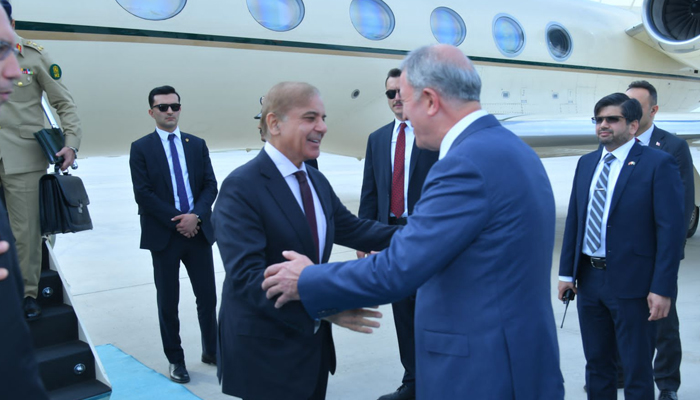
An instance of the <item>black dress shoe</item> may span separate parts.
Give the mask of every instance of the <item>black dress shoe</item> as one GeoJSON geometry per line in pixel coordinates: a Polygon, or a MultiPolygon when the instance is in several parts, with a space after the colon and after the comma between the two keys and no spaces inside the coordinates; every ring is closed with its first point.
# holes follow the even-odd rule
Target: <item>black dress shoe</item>
{"type": "Polygon", "coordinates": [[[217,360],[215,355],[208,355],[204,353],[203,353],[201,357],[201,360],[203,363],[215,366],[217,365],[217,360]]]}
{"type": "Polygon", "coordinates": [[[402,384],[396,391],[382,396],[377,400],[415,400],[416,393],[415,392],[415,387],[410,387],[402,384]]]}
{"type": "Polygon", "coordinates": [[[169,374],[171,380],[177,383],[186,383],[190,381],[190,378],[186,368],[184,362],[178,362],[180,363],[170,364],[169,369],[169,374]]]}
{"type": "Polygon", "coordinates": [[[25,297],[23,305],[24,312],[27,319],[33,319],[39,317],[41,314],[41,308],[35,299],[31,297],[25,297]]]}
{"type": "Polygon", "coordinates": [[[678,397],[676,391],[666,390],[661,390],[660,394],[659,395],[658,400],[678,400],[678,397]]]}

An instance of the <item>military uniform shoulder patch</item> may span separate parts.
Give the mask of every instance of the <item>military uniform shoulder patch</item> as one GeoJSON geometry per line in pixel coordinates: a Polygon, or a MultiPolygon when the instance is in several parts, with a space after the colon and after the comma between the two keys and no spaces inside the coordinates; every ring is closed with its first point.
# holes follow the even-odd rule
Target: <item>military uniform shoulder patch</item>
{"type": "Polygon", "coordinates": [[[25,47],[31,48],[41,53],[42,52],[44,51],[44,47],[33,41],[29,40],[24,40],[23,43],[25,47]]]}
{"type": "Polygon", "coordinates": [[[56,80],[60,79],[62,75],[62,71],[60,67],[56,64],[52,64],[49,68],[49,75],[55,80],[56,80]]]}

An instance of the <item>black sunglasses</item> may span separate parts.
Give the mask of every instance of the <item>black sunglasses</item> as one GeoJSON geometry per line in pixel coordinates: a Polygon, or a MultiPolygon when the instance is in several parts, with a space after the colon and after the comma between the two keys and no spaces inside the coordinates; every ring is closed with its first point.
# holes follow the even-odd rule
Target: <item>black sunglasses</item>
{"type": "Polygon", "coordinates": [[[180,111],[181,105],[182,104],[177,103],[173,103],[171,104],[160,104],[152,106],[152,108],[157,108],[161,112],[167,112],[168,108],[171,108],[173,112],[176,112],[180,111]]]}
{"type": "Polygon", "coordinates": [[[19,50],[15,44],[6,41],[0,40],[0,61],[2,61],[6,59],[10,54],[14,52],[15,56],[19,54],[19,50]]]}
{"type": "Polygon", "coordinates": [[[601,124],[605,120],[609,124],[613,124],[618,122],[623,119],[625,119],[625,117],[621,116],[604,116],[602,117],[592,117],[591,119],[594,124],[601,124]]]}
{"type": "Polygon", "coordinates": [[[394,99],[400,92],[400,90],[396,89],[390,89],[392,90],[387,90],[385,93],[388,99],[394,99]]]}

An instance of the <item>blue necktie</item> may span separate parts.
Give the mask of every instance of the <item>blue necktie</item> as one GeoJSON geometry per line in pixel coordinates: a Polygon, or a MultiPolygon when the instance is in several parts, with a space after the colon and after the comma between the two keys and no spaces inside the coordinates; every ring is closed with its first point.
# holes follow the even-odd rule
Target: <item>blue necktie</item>
{"type": "Polygon", "coordinates": [[[189,208],[188,197],[186,192],[184,180],[178,153],[177,149],[175,145],[174,140],[176,136],[175,134],[170,134],[168,137],[170,148],[174,172],[176,180],[176,187],[177,194],[179,201],[179,210],[183,213],[189,213],[189,208]]]}
{"type": "Polygon", "coordinates": [[[608,153],[603,160],[604,164],[595,187],[590,210],[588,218],[586,234],[586,242],[590,250],[593,252],[597,251],[601,245],[602,231],[603,227],[602,222],[607,195],[608,179],[611,166],[610,165],[615,158],[611,153],[608,153]]]}

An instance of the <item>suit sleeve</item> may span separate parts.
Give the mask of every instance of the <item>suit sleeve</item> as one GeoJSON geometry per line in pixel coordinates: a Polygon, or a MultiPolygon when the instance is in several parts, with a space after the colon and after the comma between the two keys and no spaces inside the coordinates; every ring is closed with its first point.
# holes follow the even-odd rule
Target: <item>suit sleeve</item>
{"type": "Polygon", "coordinates": [[[693,162],[688,143],[684,140],[681,139],[679,145],[674,153],[675,158],[679,168],[684,190],[684,203],[685,229],[688,229],[693,211],[695,206],[694,170],[693,162]]]}
{"type": "Polygon", "coordinates": [[[579,228],[579,214],[577,198],[580,194],[577,193],[580,159],[575,172],[571,191],[562,244],[560,257],[559,272],[559,276],[565,276],[574,277],[576,253],[578,247],[577,239],[579,228]]]}
{"type": "Polygon", "coordinates": [[[655,171],[653,186],[653,198],[654,216],[656,224],[656,238],[657,242],[656,257],[650,292],[667,297],[675,297],[681,252],[686,232],[683,228],[686,224],[683,213],[683,187],[677,165],[667,155],[655,171]]]}
{"type": "Polygon", "coordinates": [[[308,313],[313,316],[323,316],[354,308],[388,303],[404,298],[413,293],[431,277],[449,265],[459,253],[478,237],[491,217],[492,213],[485,182],[478,168],[466,157],[444,158],[433,166],[430,181],[426,183],[424,191],[409,224],[395,234],[388,249],[376,255],[348,262],[309,266],[302,273],[298,282],[300,297],[308,313]]]}
{"type": "Polygon", "coordinates": [[[129,162],[131,172],[133,188],[136,202],[139,206],[141,213],[146,213],[152,216],[161,224],[169,229],[176,230],[177,223],[170,220],[174,217],[182,213],[175,208],[174,204],[166,202],[159,198],[155,193],[149,179],[145,155],[143,147],[135,143],[132,143],[129,162]]]}
{"type": "Polygon", "coordinates": [[[41,60],[42,64],[39,70],[36,78],[46,93],[48,101],[56,110],[59,116],[62,130],[65,136],[65,146],[79,148],[82,137],[82,130],[75,103],[70,93],[64,84],[61,82],[62,78],[54,79],[51,75],[51,67],[56,65],[44,51],[41,55],[41,60]]]}
{"type": "Polygon", "coordinates": [[[200,216],[200,219],[210,218],[211,209],[218,192],[217,183],[211,162],[208,149],[204,140],[202,140],[202,161],[204,170],[202,187],[198,197],[195,202],[194,206],[193,213],[200,216]]]}
{"type": "Polygon", "coordinates": [[[238,301],[244,302],[259,316],[278,321],[298,331],[313,331],[313,321],[305,312],[300,303],[296,302],[288,304],[279,310],[274,308],[274,301],[268,300],[265,291],[261,289],[267,262],[266,254],[267,240],[266,229],[274,229],[274,227],[266,227],[263,222],[263,210],[259,207],[260,203],[246,180],[229,176],[224,182],[215,207],[213,219],[216,239],[226,274],[227,288],[232,288],[232,293],[224,292],[223,296],[235,296],[238,301]]]}
{"type": "Polygon", "coordinates": [[[375,179],[372,152],[372,135],[368,139],[365,159],[363,180],[361,194],[360,204],[358,214],[359,218],[377,220],[378,218],[378,197],[377,183],[375,179]]]}

